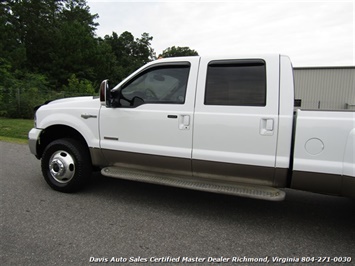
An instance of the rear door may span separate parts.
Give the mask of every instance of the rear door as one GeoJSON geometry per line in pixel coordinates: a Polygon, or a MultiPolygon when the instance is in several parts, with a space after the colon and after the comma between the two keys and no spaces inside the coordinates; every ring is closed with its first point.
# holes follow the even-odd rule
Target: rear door
{"type": "Polygon", "coordinates": [[[274,177],[278,131],[279,85],[279,56],[274,56],[262,57],[224,59],[202,58],[201,62],[197,90],[193,139],[193,167],[194,175],[230,180],[239,182],[256,183],[266,185],[272,185],[274,177]]]}

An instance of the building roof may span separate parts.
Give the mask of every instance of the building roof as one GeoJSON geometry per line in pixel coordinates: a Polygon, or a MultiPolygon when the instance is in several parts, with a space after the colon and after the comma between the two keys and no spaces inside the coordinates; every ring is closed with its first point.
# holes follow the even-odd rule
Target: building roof
{"type": "Polygon", "coordinates": [[[355,65],[353,66],[315,66],[299,67],[294,67],[295,70],[305,70],[310,69],[308,70],[315,69],[355,69],[355,65]]]}

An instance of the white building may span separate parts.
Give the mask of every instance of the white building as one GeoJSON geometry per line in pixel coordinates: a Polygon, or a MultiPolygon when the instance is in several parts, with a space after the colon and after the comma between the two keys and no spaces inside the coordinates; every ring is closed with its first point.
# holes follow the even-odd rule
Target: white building
{"type": "Polygon", "coordinates": [[[296,102],[300,103],[300,107],[303,109],[337,110],[343,110],[350,109],[355,110],[355,66],[351,66],[347,67],[294,67],[295,95],[296,102]]]}

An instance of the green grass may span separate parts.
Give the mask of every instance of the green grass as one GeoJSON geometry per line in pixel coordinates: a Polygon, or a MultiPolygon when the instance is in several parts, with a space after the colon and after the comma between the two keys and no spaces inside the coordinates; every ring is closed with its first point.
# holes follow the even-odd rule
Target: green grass
{"type": "Polygon", "coordinates": [[[29,132],[32,127],[33,129],[34,124],[33,120],[19,119],[14,119],[4,118],[0,117],[0,140],[3,141],[19,143],[27,143],[28,141],[28,132],[29,132]]]}

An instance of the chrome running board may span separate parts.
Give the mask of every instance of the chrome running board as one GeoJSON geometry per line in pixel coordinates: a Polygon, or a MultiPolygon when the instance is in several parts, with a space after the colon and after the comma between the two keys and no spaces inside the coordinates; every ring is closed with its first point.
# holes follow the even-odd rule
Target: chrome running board
{"type": "Polygon", "coordinates": [[[285,192],[276,188],[249,184],[231,183],[226,184],[207,179],[192,179],[192,177],[171,174],[151,172],[145,172],[125,167],[106,167],[101,170],[101,174],[105,176],[110,177],[155,184],[175,187],[202,191],[250,198],[274,201],[282,201],[285,197],[285,192]]]}

